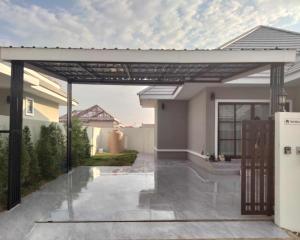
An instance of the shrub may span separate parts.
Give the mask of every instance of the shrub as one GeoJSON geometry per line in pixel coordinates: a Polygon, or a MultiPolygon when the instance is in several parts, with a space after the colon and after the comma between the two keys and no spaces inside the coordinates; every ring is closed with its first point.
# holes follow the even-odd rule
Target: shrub
{"type": "Polygon", "coordinates": [[[37,143],[37,147],[36,148],[39,165],[42,177],[49,179],[54,178],[60,174],[65,158],[65,139],[61,130],[59,126],[55,123],[51,123],[48,127],[46,126],[41,126],[40,138],[37,143]]]}
{"type": "Polygon", "coordinates": [[[21,186],[23,186],[28,179],[29,173],[30,156],[25,145],[24,138],[23,136],[22,141],[22,145],[21,162],[21,186]]]}
{"type": "Polygon", "coordinates": [[[6,205],[7,187],[8,181],[7,183],[8,177],[8,138],[5,137],[5,138],[0,135],[0,208],[1,210],[1,206],[5,206],[6,205]]]}

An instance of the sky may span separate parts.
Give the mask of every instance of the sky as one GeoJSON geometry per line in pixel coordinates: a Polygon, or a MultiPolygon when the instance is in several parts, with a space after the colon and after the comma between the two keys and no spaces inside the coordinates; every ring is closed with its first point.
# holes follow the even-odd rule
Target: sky
{"type": "MultiPolygon", "coordinates": [[[[200,48],[209,49],[217,47],[244,32],[258,25],[267,25],[300,32],[300,0],[71,0],[0,0],[0,46],[29,46],[68,47],[105,48],[141,48],[191,49],[200,48]]],[[[95,104],[100,105],[127,125],[138,125],[143,122],[149,123],[154,121],[153,110],[149,109],[142,109],[139,105],[137,94],[143,87],[99,86],[74,87],[74,96],[80,103],[79,108],[85,108],[95,104]]]]}

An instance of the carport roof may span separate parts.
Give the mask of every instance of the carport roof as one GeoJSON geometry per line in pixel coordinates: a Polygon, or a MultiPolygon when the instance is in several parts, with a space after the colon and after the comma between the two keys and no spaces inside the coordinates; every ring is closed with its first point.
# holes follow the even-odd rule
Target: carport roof
{"type": "Polygon", "coordinates": [[[73,83],[100,84],[160,84],[165,85],[174,84],[179,85],[187,82],[212,83],[219,83],[227,81],[267,69],[271,63],[295,62],[296,51],[283,49],[241,50],[153,50],[127,49],[98,49],[66,48],[54,48],[0,47],[0,60],[9,61],[13,61],[17,60],[24,61],[25,66],[53,76],[73,83]]]}

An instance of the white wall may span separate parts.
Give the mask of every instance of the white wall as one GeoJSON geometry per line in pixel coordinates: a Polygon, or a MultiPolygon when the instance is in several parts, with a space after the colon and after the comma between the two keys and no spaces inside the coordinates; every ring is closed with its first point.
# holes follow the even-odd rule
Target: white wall
{"type": "MultiPolygon", "coordinates": [[[[137,150],[138,151],[144,153],[153,153],[154,145],[154,129],[155,128],[151,127],[143,128],[121,128],[120,130],[124,133],[125,141],[124,145],[125,149],[137,150]]],[[[102,148],[105,150],[103,151],[108,151],[108,138],[111,131],[113,131],[113,128],[102,128],[96,133],[98,134],[94,134],[94,138],[97,143],[96,149],[102,148]]]]}
{"type": "Polygon", "coordinates": [[[141,128],[122,128],[121,131],[124,132],[125,138],[125,149],[131,149],[136,150],[143,153],[153,153],[154,145],[154,128],[152,127],[143,127],[141,128]]]}
{"type": "MultiPolygon", "coordinates": [[[[125,149],[129,149],[136,150],[143,153],[153,153],[154,145],[154,127],[144,127],[140,128],[122,128],[121,131],[124,132],[125,138],[125,149]]],[[[92,156],[93,155],[100,150],[98,149],[102,147],[104,151],[108,151],[108,139],[109,135],[113,128],[107,128],[87,127],[87,131],[91,146],[92,144],[91,151],[92,156]]],[[[23,126],[27,126],[30,128],[33,142],[37,141],[40,133],[40,129],[42,125],[48,125],[52,122],[47,121],[43,121],[27,119],[23,119],[23,126]]],[[[0,115],[0,130],[9,130],[9,117],[7,116],[0,115]]],[[[65,134],[64,124],[61,123],[57,123],[61,128],[65,134]]]]}
{"type": "MultiPolygon", "coordinates": [[[[40,129],[42,125],[48,125],[52,123],[48,121],[44,121],[28,119],[24,118],[23,121],[23,126],[28,126],[30,129],[32,137],[32,141],[35,142],[38,140],[40,133],[40,129]]],[[[9,130],[9,117],[7,116],[0,115],[0,129],[3,130],[9,130]]],[[[65,133],[65,130],[63,124],[55,122],[53,122],[59,125],[64,133],[65,133]]]]}
{"type": "Polygon", "coordinates": [[[300,147],[300,112],[286,113],[276,113],[275,116],[275,223],[279,226],[295,232],[300,232],[300,192],[299,188],[300,180],[300,151],[298,154],[295,147],[300,147]],[[289,146],[291,147],[291,154],[284,154],[284,147],[289,146]],[[294,121],[294,123],[287,124],[285,120],[294,121]]]}

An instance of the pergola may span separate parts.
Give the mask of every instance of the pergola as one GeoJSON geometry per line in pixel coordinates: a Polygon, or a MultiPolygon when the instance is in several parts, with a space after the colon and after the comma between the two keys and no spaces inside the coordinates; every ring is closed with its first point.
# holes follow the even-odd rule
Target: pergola
{"type": "Polygon", "coordinates": [[[1,47],[0,52],[0,60],[11,62],[12,67],[11,74],[10,119],[9,142],[8,205],[8,210],[21,202],[20,188],[20,166],[22,131],[23,87],[23,78],[24,66],[63,80],[68,82],[67,127],[67,171],[71,170],[71,140],[72,128],[71,123],[72,101],[72,84],[114,84],[123,85],[127,84],[136,85],[181,85],[185,83],[222,83],[270,68],[271,72],[270,78],[271,94],[271,113],[280,111],[279,96],[284,84],[284,64],[295,61],[297,51],[284,49],[244,50],[162,50],[118,49],[90,49],[58,48],[27,48],[1,47]]]}

